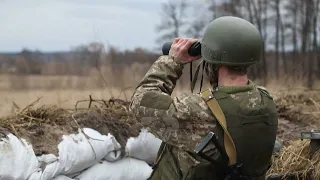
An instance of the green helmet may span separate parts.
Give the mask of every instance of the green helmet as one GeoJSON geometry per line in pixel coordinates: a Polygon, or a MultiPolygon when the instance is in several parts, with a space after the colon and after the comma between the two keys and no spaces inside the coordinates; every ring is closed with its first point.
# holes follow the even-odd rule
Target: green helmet
{"type": "Polygon", "coordinates": [[[249,22],[243,19],[236,17],[229,16],[225,16],[216,19],[211,22],[206,29],[202,40],[201,41],[201,53],[203,60],[209,63],[234,66],[243,65],[247,66],[255,63],[260,60],[260,54],[263,49],[263,40],[259,32],[255,26],[249,22]]]}

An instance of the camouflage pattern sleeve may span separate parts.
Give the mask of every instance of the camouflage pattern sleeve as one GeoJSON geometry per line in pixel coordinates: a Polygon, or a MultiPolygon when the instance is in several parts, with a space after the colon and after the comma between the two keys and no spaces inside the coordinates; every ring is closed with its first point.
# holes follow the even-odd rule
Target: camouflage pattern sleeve
{"type": "Polygon", "coordinates": [[[207,134],[215,125],[215,121],[211,112],[199,94],[191,94],[184,93],[176,97],[170,97],[176,85],[176,83],[182,74],[183,65],[176,62],[168,56],[161,56],[151,67],[145,76],[138,85],[133,95],[130,109],[141,123],[145,127],[156,136],[167,143],[183,149],[193,150],[197,144],[201,141],[201,138],[207,134]]]}

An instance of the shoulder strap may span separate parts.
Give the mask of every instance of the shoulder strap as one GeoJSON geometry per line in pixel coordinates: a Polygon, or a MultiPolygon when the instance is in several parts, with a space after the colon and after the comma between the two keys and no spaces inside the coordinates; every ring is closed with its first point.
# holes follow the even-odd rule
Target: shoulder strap
{"type": "Polygon", "coordinates": [[[272,99],[273,99],[273,97],[268,91],[265,87],[260,86],[256,86],[259,91],[264,94],[268,97],[272,99]]]}
{"type": "Polygon", "coordinates": [[[201,95],[202,97],[207,104],[210,109],[217,120],[222,127],[224,131],[224,144],[226,152],[229,158],[229,164],[232,165],[236,164],[237,160],[236,150],[235,145],[230,134],[227,129],[227,123],[224,114],[219,105],[217,101],[214,97],[210,89],[207,89],[203,91],[202,90],[201,95]]]}

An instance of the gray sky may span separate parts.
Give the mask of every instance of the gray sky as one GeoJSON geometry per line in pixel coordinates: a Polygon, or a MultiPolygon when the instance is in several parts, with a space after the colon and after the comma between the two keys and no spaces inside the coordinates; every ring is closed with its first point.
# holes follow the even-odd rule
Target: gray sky
{"type": "MultiPolygon", "coordinates": [[[[43,51],[63,51],[70,50],[71,47],[95,41],[103,42],[107,48],[108,44],[118,47],[121,50],[141,47],[153,50],[156,46],[155,42],[158,34],[155,30],[156,25],[161,22],[160,11],[161,13],[161,3],[167,0],[0,0],[0,52],[9,51],[20,51],[24,48],[43,51]]],[[[198,1],[189,0],[195,8],[196,4],[201,6],[188,11],[189,17],[198,18],[202,14],[207,12],[202,10],[205,0],[196,0],[198,1]]]]}
{"type": "Polygon", "coordinates": [[[131,49],[138,46],[150,49],[154,48],[157,35],[155,31],[156,24],[160,22],[160,18],[159,14],[161,10],[160,4],[164,0],[68,0],[0,0],[0,20],[1,24],[0,33],[0,51],[19,51],[24,47],[32,50],[51,51],[68,50],[73,46],[94,41],[100,41],[107,45],[108,43],[122,49],[131,49]]]}

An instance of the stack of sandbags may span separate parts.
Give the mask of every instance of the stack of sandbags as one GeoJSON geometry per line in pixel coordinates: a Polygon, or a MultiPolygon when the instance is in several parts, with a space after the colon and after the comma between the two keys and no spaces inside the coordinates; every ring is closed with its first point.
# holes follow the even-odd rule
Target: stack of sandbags
{"type": "Polygon", "coordinates": [[[15,136],[11,134],[6,135],[1,133],[0,148],[0,180],[15,179],[28,179],[32,173],[36,172],[38,167],[39,167],[39,163],[35,155],[31,145],[30,145],[23,139],[19,139],[15,136]]]}
{"type": "Polygon", "coordinates": [[[155,160],[161,141],[145,130],[142,130],[139,136],[135,138],[129,138],[126,148],[126,156],[122,157],[121,147],[113,135],[102,135],[98,132],[89,128],[84,128],[76,134],[67,135],[63,135],[63,140],[58,144],[59,154],[58,158],[52,154],[48,154],[36,157],[31,145],[27,143],[24,139],[20,139],[9,133],[2,136],[0,143],[0,180],[14,179],[21,180],[68,180],[72,179],[89,180],[106,180],[104,179],[120,180],[124,179],[131,180],[145,180],[150,176],[152,169],[148,164],[152,164],[155,160]]]}

